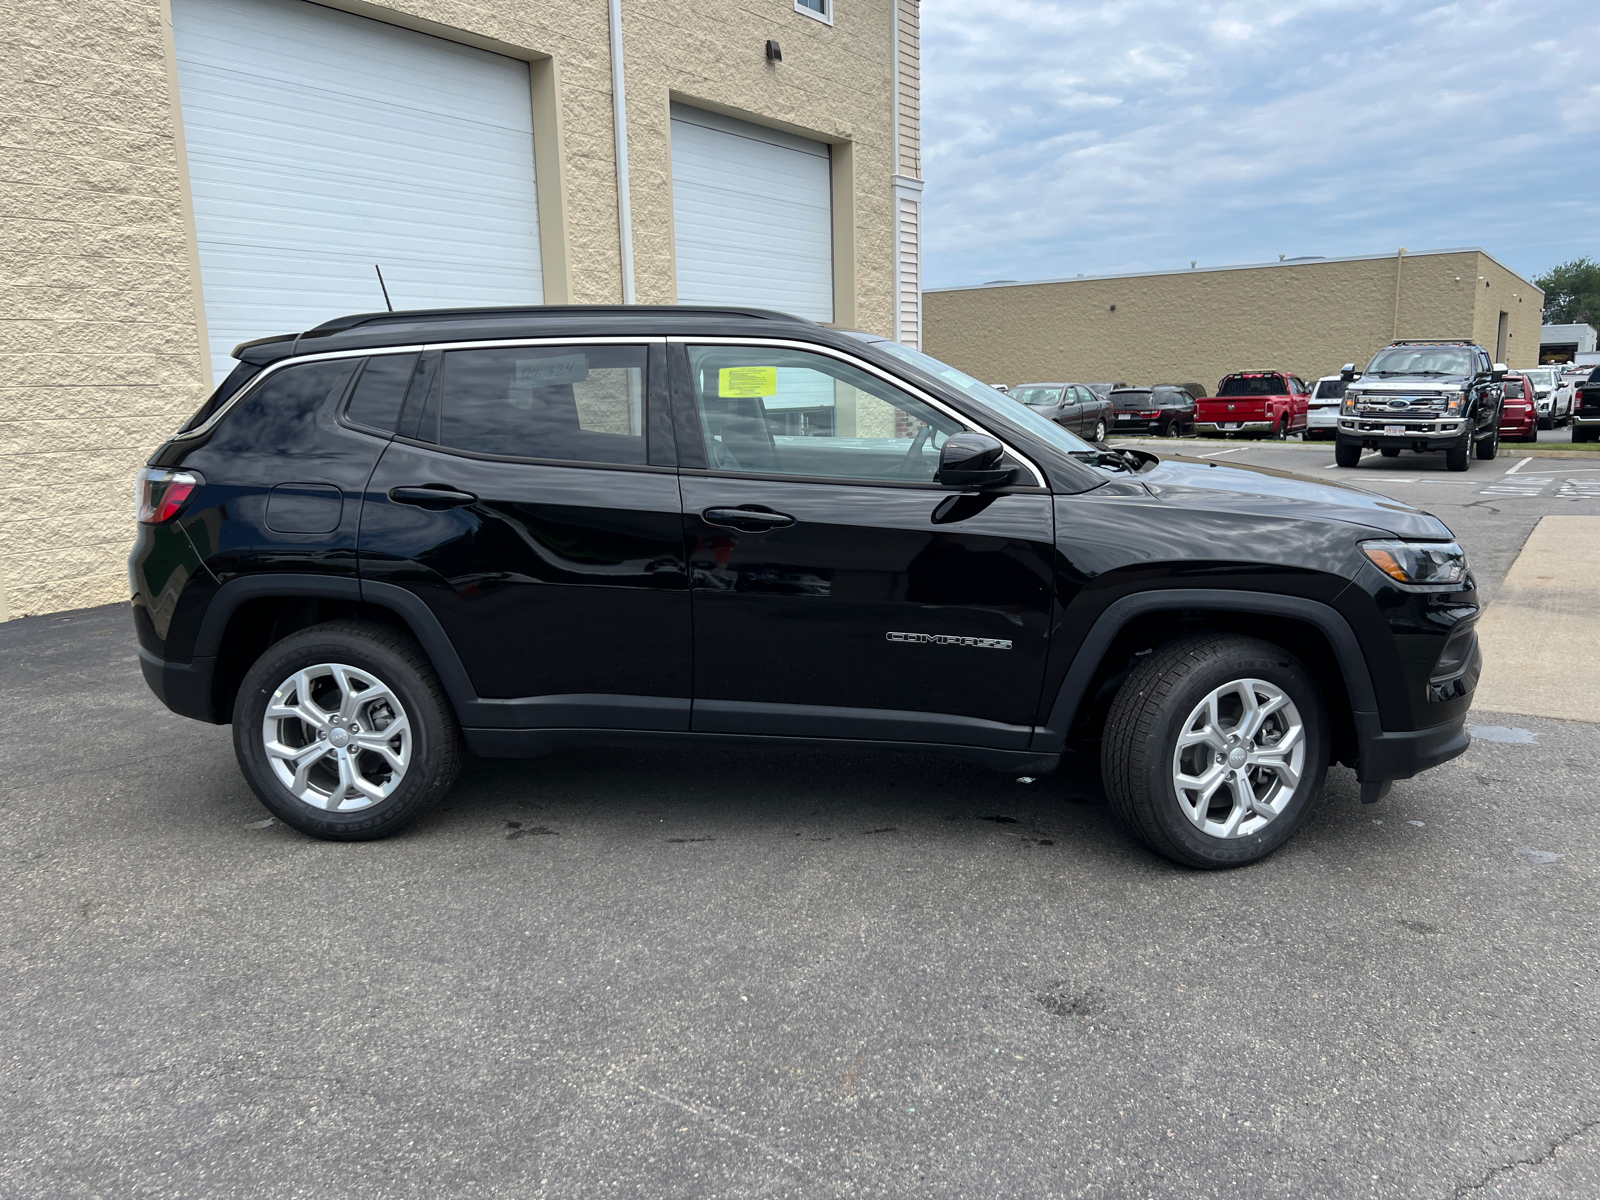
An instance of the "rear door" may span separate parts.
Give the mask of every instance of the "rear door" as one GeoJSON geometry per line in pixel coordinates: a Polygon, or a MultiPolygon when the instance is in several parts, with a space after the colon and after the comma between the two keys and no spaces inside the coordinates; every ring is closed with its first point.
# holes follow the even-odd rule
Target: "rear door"
{"type": "Polygon", "coordinates": [[[428,606],[457,650],[490,723],[510,727],[687,728],[690,692],[688,588],[669,418],[657,396],[664,372],[664,343],[651,339],[508,343],[431,353],[424,365],[427,381],[413,389],[402,425],[368,485],[359,544],[363,582],[405,589],[428,606]]]}
{"type": "Polygon", "coordinates": [[[940,444],[968,423],[847,356],[785,345],[723,342],[676,347],[674,398],[680,441],[685,536],[692,583],[695,675],[695,731],[940,742],[1021,749],[1027,746],[1043,675],[1053,574],[1053,512],[1049,494],[1023,465],[1025,485],[1001,493],[960,495],[934,484],[940,444]],[[794,433],[789,415],[798,407],[831,409],[831,419],[811,422],[811,433],[794,433]]]}

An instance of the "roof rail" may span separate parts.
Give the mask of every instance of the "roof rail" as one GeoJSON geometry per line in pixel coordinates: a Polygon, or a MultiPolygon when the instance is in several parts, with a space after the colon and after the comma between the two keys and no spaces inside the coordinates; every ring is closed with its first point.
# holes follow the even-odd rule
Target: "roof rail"
{"type": "Polygon", "coordinates": [[[540,305],[521,306],[408,310],[354,314],[331,319],[305,332],[302,337],[324,336],[369,324],[436,319],[443,320],[504,317],[597,316],[650,313],[669,315],[740,317],[810,324],[816,324],[808,319],[773,310],[739,307],[672,305],[540,305]]]}

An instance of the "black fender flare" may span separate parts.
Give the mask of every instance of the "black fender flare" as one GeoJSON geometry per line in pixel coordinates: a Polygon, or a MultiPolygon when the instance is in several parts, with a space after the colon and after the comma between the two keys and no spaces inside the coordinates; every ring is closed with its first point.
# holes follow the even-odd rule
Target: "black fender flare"
{"type": "Polygon", "coordinates": [[[433,612],[424,601],[403,587],[353,577],[296,573],[268,573],[234,578],[221,586],[208,607],[195,641],[195,667],[209,675],[218,655],[230,620],[239,607],[252,600],[270,596],[339,599],[388,609],[402,620],[425,651],[458,714],[464,714],[479,699],[456,650],[433,612]]]}
{"type": "Polygon", "coordinates": [[[1037,728],[1030,747],[1036,751],[1059,752],[1065,749],[1066,739],[1101,660],[1119,632],[1131,619],[1148,612],[1174,608],[1217,609],[1302,620],[1318,629],[1330,644],[1343,677],[1358,731],[1378,729],[1378,705],[1369,670],[1355,634],[1343,616],[1326,603],[1299,596],[1238,590],[1177,588],[1146,591],[1124,596],[1109,604],[1094,623],[1078,649],[1050,709],[1046,722],[1037,728]]]}

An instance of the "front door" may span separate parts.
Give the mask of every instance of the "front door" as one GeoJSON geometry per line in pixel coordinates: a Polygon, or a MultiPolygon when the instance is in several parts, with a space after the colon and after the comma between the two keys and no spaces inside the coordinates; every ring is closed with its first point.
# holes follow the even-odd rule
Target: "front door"
{"type": "Polygon", "coordinates": [[[681,479],[694,626],[695,696],[693,728],[699,731],[937,742],[1026,749],[1038,703],[1045,658],[1053,560],[1053,516],[1049,494],[1032,486],[984,495],[955,493],[933,483],[941,443],[966,423],[843,358],[794,349],[722,344],[674,348],[683,471],[681,479]],[[687,465],[698,450],[703,468],[687,465]]]}
{"type": "Polygon", "coordinates": [[[472,719],[504,727],[688,728],[690,622],[677,482],[669,437],[649,437],[651,390],[662,387],[664,347],[660,344],[529,344],[445,351],[428,364],[425,404],[412,395],[401,428],[369,481],[358,550],[363,582],[406,589],[430,607],[458,654],[480,700],[472,719]]]}

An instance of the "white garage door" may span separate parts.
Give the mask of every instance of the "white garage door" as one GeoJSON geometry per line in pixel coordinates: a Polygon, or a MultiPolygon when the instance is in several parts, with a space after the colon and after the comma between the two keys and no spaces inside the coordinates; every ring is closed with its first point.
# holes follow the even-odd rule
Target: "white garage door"
{"type": "Polygon", "coordinates": [[[698,304],[740,304],[776,309],[820,321],[833,320],[832,220],[829,146],[821,143],[674,103],[671,122],[676,264],[679,301],[698,304]]]}
{"type": "Polygon", "coordinates": [[[374,264],[380,264],[395,308],[540,303],[543,296],[534,181],[530,78],[524,62],[297,0],[171,0],[181,94],[213,371],[221,378],[232,365],[227,354],[240,340],[305,329],[337,315],[384,308],[374,264]]]}

